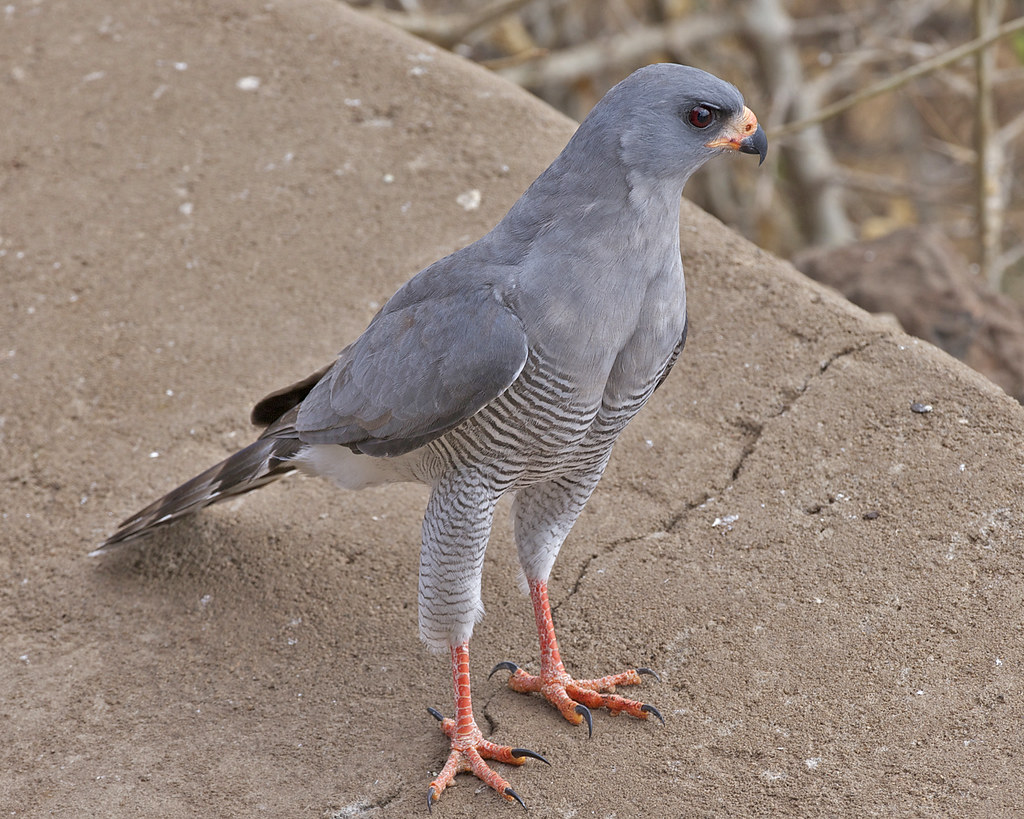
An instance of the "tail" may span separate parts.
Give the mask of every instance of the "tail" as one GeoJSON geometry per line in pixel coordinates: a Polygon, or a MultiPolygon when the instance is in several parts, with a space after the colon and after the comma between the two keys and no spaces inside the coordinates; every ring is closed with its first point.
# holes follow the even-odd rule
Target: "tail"
{"type": "Polygon", "coordinates": [[[295,471],[293,457],[305,446],[293,437],[262,437],[255,442],[185,483],[121,523],[117,531],[95,550],[90,555],[98,555],[116,545],[148,535],[155,529],[197,512],[207,506],[260,487],[295,471]]]}

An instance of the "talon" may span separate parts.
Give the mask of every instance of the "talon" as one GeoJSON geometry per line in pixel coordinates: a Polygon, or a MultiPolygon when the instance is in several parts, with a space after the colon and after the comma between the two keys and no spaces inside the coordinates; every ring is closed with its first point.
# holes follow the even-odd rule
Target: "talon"
{"type": "Polygon", "coordinates": [[[510,661],[503,661],[495,665],[488,675],[488,680],[496,672],[503,669],[509,671],[514,674],[515,672],[519,670],[519,666],[510,661]]]}
{"type": "Polygon", "coordinates": [[[516,758],[520,758],[527,757],[535,759],[550,765],[551,763],[544,757],[538,753],[532,751],[524,748],[511,748],[511,755],[516,758]]]}
{"type": "Polygon", "coordinates": [[[437,801],[438,797],[433,786],[428,789],[427,799],[428,813],[432,813],[432,806],[435,801],[437,801]]]}
{"type": "Polygon", "coordinates": [[[435,718],[439,722],[443,721],[443,717],[441,713],[437,710],[431,707],[427,707],[428,713],[435,718]]]}
{"type": "Polygon", "coordinates": [[[525,803],[511,787],[505,787],[504,794],[508,797],[510,797],[520,804],[524,810],[527,810],[527,807],[525,803]]]}
{"type": "Polygon", "coordinates": [[[577,704],[574,711],[582,717],[586,721],[588,728],[588,738],[592,737],[593,729],[593,722],[590,710],[585,706],[581,704],[577,704]]]}
{"type": "Polygon", "coordinates": [[[655,707],[649,704],[645,704],[640,708],[641,712],[649,713],[656,717],[660,721],[662,725],[665,725],[665,721],[659,710],[655,707]]]}
{"type": "MultiPolygon", "coordinates": [[[[428,811],[459,774],[471,774],[504,799],[517,802],[526,810],[526,805],[506,780],[489,765],[488,761],[512,765],[523,765],[528,756],[548,763],[541,755],[529,750],[496,743],[484,738],[473,717],[470,692],[468,643],[464,642],[450,647],[455,698],[455,719],[445,718],[435,708],[428,708],[428,712],[441,722],[440,728],[450,741],[450,749],[446,762],[428,787],[428,811]]],[[[495,667],[517,669],[513,663],[503,663],[495,667]]]]}
{"type": "Polygon", "coordinates": [[[512,672],[506,683],[513,690],[520,693],[537,693],[555,707],[564,719],[577,726],[586,721],[589,737],[593,736],[592,709],[606,709],[611,716],[626,714],[634,718],[646,719],[651,713],[664,724],[664,719],[657,709],[642,702],[615,693],[618,686],[636,685],[642,682],[641,675],[650,676],[660,682],[660,676],[648,667],[633,668],[596,678],[578,679],[570,676],[561,660],[555,636],[546,580],[534,578],[528,580],[540,645],[541,668],[538,674],[530,674],[509,661],[499,663],[491,673],[502,667],[512,672]]]}

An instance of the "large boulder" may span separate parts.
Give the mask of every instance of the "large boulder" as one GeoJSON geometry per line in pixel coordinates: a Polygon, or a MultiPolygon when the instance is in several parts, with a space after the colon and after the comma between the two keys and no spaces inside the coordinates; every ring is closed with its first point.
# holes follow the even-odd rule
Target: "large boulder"
{"type": "MultiPolygon", "coordinates": [[[[10,3],[0,24],[3,76],[0,373],[0,646],[0,807],[11,816],[419,816],[447,746],[425,706],[451,711],[448,660],[428,654],[416,639],[415,592],[422,487],[400,486],[349,494],[296,478],[203,514],[101,561],[86,556],[124,516],[249,440],[248,409],[255,399],[330,360],[400,283],[426,263],[484,233],[565,143],[573,123],[488,73],[328,0],[141,0],[10,3]]],[[[497,529],[484,571],[487,616],[474,637],[475,700],[482,728],[495,739],[535,749],[553,761],[508,772],[534,816],[1009,815],[1017,812],[1022,688],[1022,407],[949,356],[879,322],[689,206],[681,226],[694,332],[678,368],[618,444],[610,470],[556,565],[551,591],[566,663],[581,676],[647,664],[663,676],[642,693],[666,715],[667,726],[597,714],[592,741],[540,701],[516,695],[484,672],[505,658],[536,668],[536,639],[506,526],[497,529]]],[[[514,810],[468,779],[437,806],[446,818],[514,810]]]]}

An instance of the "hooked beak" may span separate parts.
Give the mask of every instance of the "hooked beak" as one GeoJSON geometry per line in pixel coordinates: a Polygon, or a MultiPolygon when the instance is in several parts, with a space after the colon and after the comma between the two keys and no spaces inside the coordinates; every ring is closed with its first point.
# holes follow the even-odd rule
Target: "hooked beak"
{"type": "Polygon", "coordinates": [[[720,136],[705,145],[710,148],[727,148],[744,153],[759,155],[759,165],[764,162],[768,149],[768,144],[766,135],[753,112],[745,106],[741,113],[726,125],[720,136]]]}

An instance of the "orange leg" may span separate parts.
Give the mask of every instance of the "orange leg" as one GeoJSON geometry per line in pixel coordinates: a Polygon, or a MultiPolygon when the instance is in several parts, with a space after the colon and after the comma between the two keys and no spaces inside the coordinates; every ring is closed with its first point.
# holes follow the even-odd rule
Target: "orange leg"
{"type": "Polygon", "coordinates": [[[616,686],[640,684],[642,674],[658,677],[651,669],[637,668],[596,679],[575,680],[566,672],[559,654],[545,581],[530,580],[529,585],[540,642],[541,671],[539,675],[530,675],[511,662],[500,662],[490,673],[504,668],[513,672],[507,684],[514,690],[520,692],[538,692],[554,705],[567,720],[576,725],[587,722],[589,734],[594,729],[590,709],[605,708],[614,716],[624,712],[640,719],[646,719],[652,714],[664,724],[664,718],[654,706],[613,694],[616,686]]]}
{"type": "Polygon", "coordinates": [[[442,792],[452,781],[456,773],[470,772],[508,800],[517,802],[525,808],[525,804],[511,787],[508,782],[489,767],[485,760],[491,760],[514,765],[522,765],[527,757],[534,758],[547,763],[543,756],[527,749],[499,745],[484,739],[474,720],[471,703],[468,642],[450,647],[454,682],[456,719],[444,718],[434,709],[428,709],[433,716],[441,722],[441,729],[451,741],[451,751],[446,763],[435,780],[431,782],[428,791],[428,810],[439,799],[442,792]]]}

